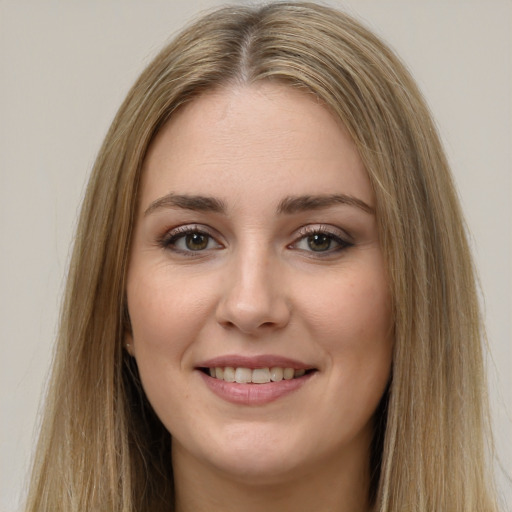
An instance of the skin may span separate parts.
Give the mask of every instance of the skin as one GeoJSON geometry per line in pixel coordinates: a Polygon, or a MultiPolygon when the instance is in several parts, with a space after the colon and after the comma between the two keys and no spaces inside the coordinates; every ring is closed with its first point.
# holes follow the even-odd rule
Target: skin
{"type": "Polygon", "coordinates": [[[132,333],[126,337],[138,365],[144,389],[154,409],[172,436],[177,511],[234,510],[362,511],[368,509],[369,450],[372,434],[372,416],[389,380],[393,342],[388,281],[378,236],[371,185],[355,146],[345,130],[313,96],[282,85],[265,83],[254,86],[232,86],[204,94],[174,115],[155,138],[146,157],[127,282],[127,293],[132,333]],[[202,361],[226,354],[253,356],[269,354],[297,359],[316,370],[300,389],[269,403],[258,406],[233,404],[212,393],[196,366],[202,361]],[[286,198],[337,194],[360,201],[312,207],[303,204],[291,211],[278,210],[286,198]],[[224,206],[224,212],[180,207],[160,199],[170,193],[214,198],[224,206]],[[201,232],[206,247],[191,251],[183,230],[201,232]],[[311,238],[314,233],[320,234],[322,245],[311,238]]]}

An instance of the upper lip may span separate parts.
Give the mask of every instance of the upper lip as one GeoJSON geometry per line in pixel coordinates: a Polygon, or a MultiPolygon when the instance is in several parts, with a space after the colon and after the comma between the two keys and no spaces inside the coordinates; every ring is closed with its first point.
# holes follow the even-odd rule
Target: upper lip
{"type": "Polygon", "coordinates": [[[261,355],[253,356],[231,355],[223,355],[202,361],[195,366],[198,368],[231,367],[240,368],[238,367],[253,369],[271,367],[292,368],[296,370],[305,369],[314,369],[314,366],[297,360],[277,355],[261,355]]]}

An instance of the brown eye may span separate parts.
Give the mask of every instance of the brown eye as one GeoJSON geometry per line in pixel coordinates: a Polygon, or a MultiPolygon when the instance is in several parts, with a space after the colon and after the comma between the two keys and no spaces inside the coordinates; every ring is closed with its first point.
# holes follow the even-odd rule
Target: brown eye
{"type": "Polygon", "coordinates": [[[308,246],[312,251],[319,252],[326,251],[330,249],[332,244],[332,236],[325,234],[319,233],[307,237],[307,242],[308,246]]]}
{"type": "Polygon", "coordinates": [[[341,229],[331,226],[318,226],[310,225],[301,229],[300,236],[288,247],[307,253],[311,256],[321,257],[334,256],[338,253],[342,252],[354,244],[347,241],[342,234],[341,229]]]}
{"type": "Polygon", "coordinates": [[[207,248],[210,236],[200,233],[192,233],[185,236],[185,244],[187,248],[192,251],[199,251],[203,250],[207,248]]]}
{"type": "Polygon", "coordinates": [[[176,253],[186,254],[197,253],[222,248],[222,244],[218,243],[214,237],[207,232],[192,226],[184,226],[172,231],[162,238],[159,243],[164,249],[172,251],[176,253]]]}

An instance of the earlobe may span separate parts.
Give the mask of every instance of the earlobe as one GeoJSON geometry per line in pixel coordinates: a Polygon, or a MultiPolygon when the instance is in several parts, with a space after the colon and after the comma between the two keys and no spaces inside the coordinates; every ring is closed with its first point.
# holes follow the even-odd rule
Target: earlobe
{"type": "Polygon", "coordinates": [[[129,355],[133,357],[134,356],[133,343],[133,339],[131,333],[126,333],[124,341],[124,348],[128,353],[129,355]]]}
{"type": "Polygon", "coordinates": [[[127,301],[125,297],[123,312],[123,317],[124,331],[125,335],[123,344],[125,349],[130,356],[134,357],[133,344],[133,338],[132,331],[131,322],[127,305],[127,301]]]}

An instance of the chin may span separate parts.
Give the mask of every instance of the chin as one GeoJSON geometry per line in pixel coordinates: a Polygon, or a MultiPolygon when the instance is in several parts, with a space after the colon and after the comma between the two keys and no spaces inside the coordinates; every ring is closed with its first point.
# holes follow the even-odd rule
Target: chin
{"type": "Polygon", "coordinates": [[[271,427],[267,425],[257,427],[253,425],[235,424],[227,427],[221,439],[204,439],[208,446],[198,447],[194,451],[198,461],[214,467],[215,471],[223,474],[238,482],[253,485],[265,485],[276,484],[293,478],[304,472],[304,458],[308,459],[305,449],[291,433],[282,429],[276,432],[275,426],[271,427]]]}
{"type": "Polygon", "coordinates": [[[234,481],[241,484],[259,486],[269,486],[278,485],[296,478],[303,475],[304,471],[304,466],[297,461],[293,460],[286,456],[281,456],[277,454],[260,453],[249,457],[245,454],[233,453],[218,457],[215,457],[214,463],[217,470],[224,474],[234,481]]]}

